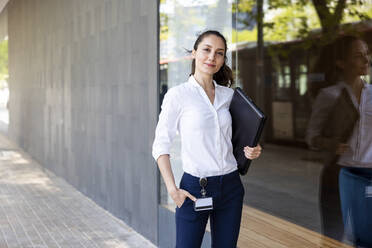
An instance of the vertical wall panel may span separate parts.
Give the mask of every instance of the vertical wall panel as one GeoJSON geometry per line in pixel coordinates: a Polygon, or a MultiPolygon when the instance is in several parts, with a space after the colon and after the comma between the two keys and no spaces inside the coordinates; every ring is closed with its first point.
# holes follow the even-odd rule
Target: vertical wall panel
{"type": "Polygon", "coordinates": [[[65,179],[86,195],[124,221],[157,244],[157,210],[158,204],[156,167],[151,157],[151,146],[157,115],[157,1],[117,0],[12,0],[7,7],[8,15],[10,91],[10,136],[44,166],[65,179]]]}

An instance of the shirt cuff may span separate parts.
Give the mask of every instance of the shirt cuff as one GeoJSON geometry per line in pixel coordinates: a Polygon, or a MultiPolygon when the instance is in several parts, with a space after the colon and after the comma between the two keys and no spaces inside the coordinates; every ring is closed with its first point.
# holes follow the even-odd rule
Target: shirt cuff
{"type": "Polygon", "coordinates": [[[162,155],[166,155],[164,154],[170,155],[169,150],[165,149],[157,151],[153,150],[152,153],[152,155],[156,162],[157,162],[158,158],[162,155]]]}

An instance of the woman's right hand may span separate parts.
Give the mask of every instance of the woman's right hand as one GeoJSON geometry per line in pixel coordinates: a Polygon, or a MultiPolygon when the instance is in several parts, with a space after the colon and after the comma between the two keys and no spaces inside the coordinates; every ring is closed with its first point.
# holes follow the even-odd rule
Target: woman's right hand
{"type": "Polygon", "coordinates": [[[186,198],[187,197],[191,199],[192,201],[196,201],[196,198],[188,192],[182,189],[175,188],[175,189],[170,191],[169,193],[176,205],[180,208],[183,204],[186,198]]]}

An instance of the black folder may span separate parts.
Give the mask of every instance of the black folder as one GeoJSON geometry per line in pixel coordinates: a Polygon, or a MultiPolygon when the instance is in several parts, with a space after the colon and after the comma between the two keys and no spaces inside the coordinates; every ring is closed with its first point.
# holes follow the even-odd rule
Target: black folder
{"type": "Polygon", "coordinates": [[[238,165],[238,170],[241,175],[245,175],[247,172],[250,165],[251,161],[245,157],[243,149],[246,146],[253,147],[257,146],[259,140],[264,127],[265,122],[267,118],[264,114],[256,105],[251,98],[250,98],[243,92],[241,88],[237,87],[234,92],[231,103],[229,108],[232,119],[232,137],[233,153],[237,161],[238,165]]]}

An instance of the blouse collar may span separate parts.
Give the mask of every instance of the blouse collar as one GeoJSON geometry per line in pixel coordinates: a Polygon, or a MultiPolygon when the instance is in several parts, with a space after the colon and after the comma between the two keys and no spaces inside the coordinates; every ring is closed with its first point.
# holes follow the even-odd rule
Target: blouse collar
{"type": "MultiPolygon", "coordinates": [[[[188,78],[188,82],[197,87],[203,88],[202,87],[199,83],[198,83],[193,75],[190,75],[189,80],[188,78]]],[[[215,88],[215,89],[221,85],[218,85],[215,81],[214,79],[213,81],[215,88]]]]}

